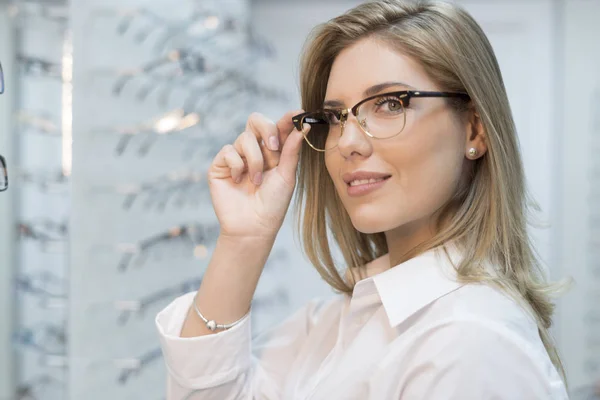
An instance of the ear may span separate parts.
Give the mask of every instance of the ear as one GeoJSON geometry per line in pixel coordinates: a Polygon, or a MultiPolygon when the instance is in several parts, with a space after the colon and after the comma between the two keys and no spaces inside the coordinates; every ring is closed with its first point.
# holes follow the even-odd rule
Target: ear
{"type": "Polygon", "coordinates": [[[487,146],[486,133],[479,114],[475,111],[471,111],[469,119],[466,128],[466,134],[465,155],[467,159],[474,160],[480,158],[487,152],[487,146]],[[476,149],[476,154],[472,153],[471,149],[476,149]]]}

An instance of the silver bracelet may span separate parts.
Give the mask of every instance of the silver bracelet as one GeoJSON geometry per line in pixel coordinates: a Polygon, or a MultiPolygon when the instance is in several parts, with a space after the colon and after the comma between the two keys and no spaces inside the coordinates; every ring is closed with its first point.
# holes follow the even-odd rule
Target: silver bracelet
{"type": "Polygon", "coordinates": [[[202,315],[197,306],[196,302],[196,298],[197,294],[193,298],[193,306],[196,313],[204,322],[209,330],[214,331],[217,329],[228,329],[240,323],[250,312],[249,309],[248,313],[238,320],[230,324],[226,324],[224,325],[218,324],[213,320],[208,320],[202,315]]]}

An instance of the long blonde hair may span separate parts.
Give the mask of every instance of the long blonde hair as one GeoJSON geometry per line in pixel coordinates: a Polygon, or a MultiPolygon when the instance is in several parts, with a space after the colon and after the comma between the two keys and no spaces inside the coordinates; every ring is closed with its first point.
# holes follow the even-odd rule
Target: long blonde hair
{"type": "MultiPolygon", "coordinates": [[[[438,224],[439,231],[436,236],[413,249],[409,258],[453,240],[466,256],[457,267],[458,278],[464,282],[485,282],[499,287],[523,305],[537,320],[540,336],[551,359],[566,383],[565,371],[549,332],[555,307],[549,298],[562,286],[549,284],[527,233],[527,213],[530,209],[523,168],[514,123],[501,73],[493,50],[484,32],[473,18],[458,5],[441,1],[408,2],[393,0],[382,0],[362,4],[314,29],[305,46],[301,63],[300,84],[303,110],[313,110],[322,107],[332,64],[338,54],[347,47],[366,37],[376,38],[418,61],[440,90],[466,92],[471,96],[471,106],[479,115],[485,131],[487,153],[476,161],[468,173],[466,185],[459,186],[454,196],[441,211],[439,221],[448,221],[444,226],[438,224]],[[488,262],[498,268],[494,275],[488,273],[480,266],[488,262]]],[[[347,270],[357,269],[388,252],[384,233],[365,234],[356,230],[341,202],[326,168],[323,153],[312,150],[304,142],[300,157],[295,207],[304,251],[323,279],[337,292],[351,293],[356,282],[343,278],[332,256],[331,240],[340,248],[347,270]]],[[[459,113],[470,108],[464,104],[451,99],[447,103],[459,113]]]]}

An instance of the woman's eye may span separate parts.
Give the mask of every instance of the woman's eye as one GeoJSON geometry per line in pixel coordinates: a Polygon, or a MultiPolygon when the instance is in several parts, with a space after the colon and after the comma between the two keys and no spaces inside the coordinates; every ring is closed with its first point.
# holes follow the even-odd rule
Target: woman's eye
{"type": "Polygon", "coordinates": [[[387,102],[388,108],[389,109],[392,111],[395,111],[400,109],[401,107],[400,103],[397,101],[392,100],[387,102]]]}
{"type": "Polygon", "coordinates": [[[397,112],[402,111],[403,107],[401,101],[397,99],[393,98],[389,98],[387,99],[383,99],[377,102],[377,108],[381,110],[382,111],[397,112]]]}

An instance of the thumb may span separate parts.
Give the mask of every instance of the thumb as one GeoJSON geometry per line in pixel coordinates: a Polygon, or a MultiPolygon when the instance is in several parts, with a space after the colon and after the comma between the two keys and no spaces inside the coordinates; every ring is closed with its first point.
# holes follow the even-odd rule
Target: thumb
{"type": "Polygon", "coordinates": [[[311,128],[309,124],[303,124],[303,133],[295,129],[291,133],[286,140],[282,149],[278,169],[284,180],[294,186],[295,184],[296,172],[299,159],[299,155],[304,139],[304,135],[308,134],[311,128]]]}

